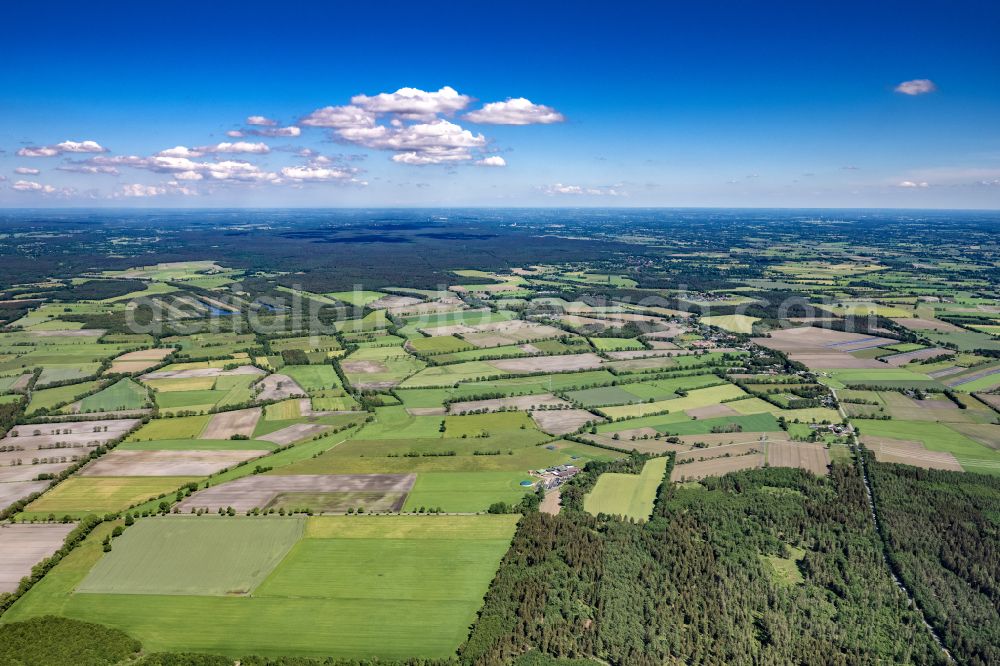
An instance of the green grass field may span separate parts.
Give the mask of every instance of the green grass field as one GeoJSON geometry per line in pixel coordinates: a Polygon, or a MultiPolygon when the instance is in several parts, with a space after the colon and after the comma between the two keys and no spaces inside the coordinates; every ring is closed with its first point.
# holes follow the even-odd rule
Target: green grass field
{"type": "Polygon", "coordinates": [[[526,412],[516,411],[518,412],[501,412],[444,417],[445,425],[445,436],[459,438],[464,436],[469,437],[477,437],[502,431],[525,430],[537,431],[537,427],[526,412]]]}
{"type": "Polygon", "coordinates": [[[102,383],[98,380],[76,384],[71,384],[54,388],[33,391],[30,401],[25,411],[29,415],[44,410],[52,409],[60,404],[71,402],[82,395],[95,391],[102,383]]]}
{"type": "Polygon", "coordinates": [[[492,503],[501,501],[516,505],[526,492],[531,492],[532,488],[520,486],[521,481],[531,480],[527,473],[513,472],[420,472],[404,507],[404,511],[414,511],[421,507],[442,509],[447,512],[471,512],[484,511],[492,503]]]}
{"type": "Polygon", "coordinates": [[[312,365],[285,366],[281,372],[291,377],[306,391],[312,391],[340,387],[341,383],[333,367],[329,365],[312,365]]]}
{"type": "Polygon", "coordinates": [[[80,402],[80,412],[102,411],[109,411],[121,409],[136,409],[145,406],[148,401],[148,390],[140,384],[130,379],[122,379],[111,386],[84,398],[80,402]]]}
{"type": "Polygon", "coordinates": [[[641,473],[637,475],[631,474],[607,473],[601,475],[591,492],[587,494],[584,500],[584,509],[595,516],[601,513],[624,516],[636,520],[647,520],[652,511],[657,489],[663,481],[666,469],[668,458],[663,457],[650,460],[645,464],[641,473]]]}
{"type": "Polygon", "coordinates": [[[717,404],[724,400],[736,398],[745,395],[743,390],[733,384],[721,384],[716,386],[688,391],[688,396],[664,400],[616,407],[609,407],[601,410],[611,418],[633,418],[667,410],[672,413],[717,404]]]}
{"type": "Polygon", "coordinates": [[[431,354],[440,354],[460,352],[475,349],[474,345],[449,334],[448,336],[440,336],[419,338],[415,337],[410,339],[409,343],[411,348],[418,353],[431,354]]]}
{"type": "Polygon", "coordinates": [[[584,408],[628,404],[652,400],[663,400],[676,397],[676,390],[693,390],[726,383],[716,375],[708,374],[696,375],[636,382],[567,392],[566,398],[581,403],[584,408]]]}
{"type": "MultiPolygon", "coordinates": [[[[409,657],[440,658],[451,656],[465,637],[514,531],[518,516],[382,516],[374,517],[321,517],[308,519],[305,534],[252,596],[231,596],[73,593],[102,562],[100,541],[112,529],[110,524],[102,525],[0,619],[7,623],[48,613],[116,626],[142,641],[145,650],[224,654],[234,657],[246,655],[403,659],[409,657]]],[[[142,526],[142,520],[117,541],[107,558],[124,555],[130,531],[142,526]]],[[[254,528],[280,518],[243,519],[254,528]]],[[[230,554],[222,563],[229,562],[235,549],[223,543],[215,550],[230,554]]],[[[158,529],[174,518],[146,519],[158,529]]],[[[230,521],[241,519],[202,517],[192,521],[230,521]]],[[[203,562],[194,567],[211,568],[203,562]]]]}
{"type": "MultiPolygon", "coordinates": [[[[372,440],[350,439],[314,458],[309,458],[274,471],[277,474],[354,474],[428,472],[520,472],[562,464],[582,465],[591,460],[605,460],[620,456],[616,452],[575,442],[559,441],[538,445],[533,444],[544,435],[523,442],[518,440],[519,447],[497,455],[473,455],[476,448],[498,448],[497,439],[478,440],[474,439],[372,440]],[[402,455],[414,451],[456,451],[458,455],[413,457],[402,455]]],[[[498,500],[507,496],[508,487],[503,485],[499,490],[498,500]]],[[[482,495],[493,495],[489,489],[482,495]]]]}
{"type": "Polygon", "coordinates": [[[211,417],[210,415],[194,416],[156,419],[151,420],[127,438],[129,441],[172,440],[193,438],[198,436],[204,429],[211,417]]]}
{"type": "Polygon", "coordinates": [[[222,596],[249,594],[268,576],[300,538],[304,530],[304,518],[267,518],[171,516],[165,519],[139,521],[115,541],[113,550],[98,562],[76,590],[80,593],[222,596]]]}

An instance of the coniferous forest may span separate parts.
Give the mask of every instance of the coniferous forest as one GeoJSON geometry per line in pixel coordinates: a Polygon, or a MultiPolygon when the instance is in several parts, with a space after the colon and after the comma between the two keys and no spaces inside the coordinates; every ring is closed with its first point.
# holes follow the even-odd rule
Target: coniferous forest
{"type": "Polygon", "coordinates": [[[594,482],[595,472],[610,471],[595,463],[568,486],[561,515],[526,514],[490,590],[482,614],[461,654],[468,663],[505,664],[531,649],[566,658],[593,656],[613,664],[778,664],[945,663],[945,659],[885,567],[880,540],[872,524],[861,474],[853,463],[834,463],[829,478],[819,478],[801,470],[768,468],[682,486],[662,484],[651,521],[639,524],[604,516],[593,517],[581,511],[579,490],[594,482]]]}
{"type": "Polygon", "coordinates": [[[964,664],[981,665],[1000,663],[1000,586],[1000,549],[1000,479],[985,475],[926,469],[894,464],[869,463],[874,494],[892,566],[905,583],[957,661],[964,664]]]}

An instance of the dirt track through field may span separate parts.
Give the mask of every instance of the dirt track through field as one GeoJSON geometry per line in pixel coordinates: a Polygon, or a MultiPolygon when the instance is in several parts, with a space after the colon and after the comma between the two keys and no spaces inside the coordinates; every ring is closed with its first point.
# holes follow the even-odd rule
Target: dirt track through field
{"type": "Polygon", "coordinates": [[[561,508],[561,491],[556,487],[555,489],[548,491],[539,506],[539,512],[546,513],[552,515],[559,515],[561,508]]]}

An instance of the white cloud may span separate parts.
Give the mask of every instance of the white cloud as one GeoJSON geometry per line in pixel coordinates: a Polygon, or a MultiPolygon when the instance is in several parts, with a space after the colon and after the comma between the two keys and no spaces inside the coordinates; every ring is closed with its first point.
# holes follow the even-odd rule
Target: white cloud
{"type": "Polygon", "coordinates": [[[179,180],[192,181],[197,181],[203,179],[203,175],[196,171],[182,171],[175,174],[175,178],[179,180]]]}
{"type": "Polygon", "coordinates": [[[199,147],[194,149],[200,153],[247,154],[265,154],[270,152],[270,148],[264,142],[252,142],[239,141],[235,142],[223,142],[208,146],[199,147]]]}
{"type": "Polygon", "coordinates": [[[907,180],[905,180],[898,183],[898,187],[905,188],[925,188],[929,187],[929,183],[925,181],[916,182],[907,180]]]}
{"type": "Polygon", "coordinates": [[[51,157],[66,153],[100,153],[107,152],[107,149],[102,146],[95,141],[87,140],[80,142],[67,140],[54,145],[44,146],[32,146],[19,149],[16,154],[22,157],[51,157]]]}
{"type": "Polygon", "coordinates": [[[246,124],[250,125],[259,126],[274,126],[278,124],[276,120],[273,120],[263,116],[253,115],[246,118],[246,124]]]}
{"type": "Polygon", "coordinates": [[[450,114],[465,108],[472,99],[468,96],[460,94],[450,86],[444,86],[436,92],[427,92],[416,88],[404,87],[393,93],[382,93],[372,96],[361,94],[352,97],[351,104],[374,113],[393,113],[405,118],[416,120],[430,120],[438,114],[450,114]]]}
{"type": "Polygon", "coordinates": [[[248,131],[249,134],[268,137],[297,137],[301,135],[301,129],[296,126],[289,126],[287,127],[280,127],[261,129],[253,129],[248,131]]]}
{"type": "Polygon", "coordinates": [[[132,155],[131,156],[97,157],[90,159],[90,164],[94,166],[126,166],[161,173],[169,173],[185,180],[197,180],[194,174],[210,179],[228,181],[261,182],[275,182],[279,180],[277,174],[263,170],[257,165],[248,162],[231,160],[212,162],[197,162],[188,158],[156,155],[146,158],[132,155]]]}
{"type": "Polygon", "coordinates": [[[57,167],[57,170],[66,172],[93,175],[101,174],[119,176],[119,170],[112,166],[97,166],[82,164],[70,164],[57,167]]]}
{"type": "Polygon", "coordinates": [[[615,187],[589,187],[556,183],[556,184],[544,187],[542,191],[548,195],[569,195],[576,196],[580,195],[599,196],[627,196],[627,193],[615,187]]]}
{"type": "Polygon", "coordinates": [[[178,146],[160,151],[155,155],[163,157],[201,157],[204,153],[197,149],[192,149],[185,146],[179,145],[178,146]]]}
{"type": "Polygon", "coordinates": [[[411,151],[400,153],[393,155],[392,160],[397,163],[413,166],[421,166],[443,164],[454,162],[462,162],[472,158],[466,151],[451,149],[442,149],[440,150],[427,150],[420,152],[411,151]]]}
{"type": "Polygon", "coordinates": [[[504,102],[494,102],[486,104],[480,109],[468,113],[463,117],[468,121],[481,124],[514,125],[545,124],[557,123],[565,121],[565,116],[551,107],[533,103],[524,97],[508,99],[504,102]]]}
{"type": "Polygon", "coordinates": [[[26,192],[31,191],[36,191],[40,192],[51,193],[55,191],[55,188],[50,185],[43,185],[37,182],[24,180],[18,180],[11,186],[13,190],[26,192]]]}
{"type": "Polygon", "coordinates": [[[368,148],[394,151],[399,154],[393,156],[393,160],[398,163],[413,165],[427,165],[466,161],[472,159],[472,150],[482,150],[487,144],[486,138],[481,134],[476,134],[444,119],[438,119],[431,122],[391,128],[381,125],[369,128],[351,128],[338,131],[338,135],[345,140],[368,148]]]}
{"type": "Polygon", "coordinates": [[[306,166],[300,166],[286,167],[281,169],[281,175],[289,179],[296,181],[321,182],[351,182],[361,184],[367,184],[354,179],[355,170],[333,167],[327,167],[316,165],[308,165],[306,166]]]}
{"type": "Polygon", "coordinates": [[[91,140],[86,140],[81,142],[71,141],[64,141],[55,145],[55,148],[64,153],[100,153],[107,152],[107,149],[96,142],[91,140]]]}
{"type": "Polygon", "coordinates": [[[329,106],[318,109],[300,120],[298,124],[314,127],[322,127],[340,129],[350,128],[371,127],[376,123],[374,113],[353,105],[344,106],[329,106]]]}
{"type": "Polygon", "coordinates": [[[60,155],[60,150],[50,146],[43,146],[41,147],[25,147],[18,150],[16,154],[22,157],[48,157],[60,155]]]}
{"type": "MultiPolygon", "coordinates": [[[[349,105],[323,107],[300,119],[300,126],[332,128],[332,138],[370,149],[394,152],[392,160],[398,164],[423,165],[468,163],[483,166],[506,167],[505,158],[485,155],[489,141],[481,134],[466,129],[442,116],[450,116],[467,108],[472,98],[446,85],[435,92],[405,86],[393,93],[361,94],[353,96],[349,105]]],[[[524,98],[509,98],[503,102],[494,102],[466,115],[465,119],[485,124],[527,125],[561,122],[565,120],[563,115],[551,107],[534,103],[524,98]]],[[[271,135],[265,130],[249,130],[250,133],[271,135]]]]}
{"type": "Polygon", "coordinates": [[[36,168],[26,167],[18,167],[14,169],[15,173],[22,175],[38,175],[40,172],[40,170],[36,168]]]}
{"type": "Polygon", "coordinates": [[[160,185],[150,185],[138,183],[132,183],[123,185],[111,195],[111,198],[142,198],[157,197],[167,195],[173,195],[194,196],[199,193],[195,190],[190,188],[175,180],[171,180],[164,184],[160,185]]]}
{"type": "Polygon", "coordinates": [[[243,138],[245,135],[243,131],[237,130],[230,130],[226,132],[226,136],[233,138],[243,138]]]}
{"type": "Polygon", "coordinates": [[[205,167],[206,175],[212,179],[219,180],[253,181],[258,182],[273,182],[278,180],[277,174],[263,170],[257,165],[248,162],[232,161],[221,161],[223,162],[207,163],[205,167]]]}
{"type": "Polygon", "coordinates": [[[935,83],[928,79],[915,79],[902,82],[895,87],[894,91],[910,96],[914,96],[931,93],[936,91],[937,87],[935,83]]]}
{"type": "Polygon", "coordinates": [[[120,196],[128,198],[143,197],[150,197],[163,195],[167,193],[167,189],[164,187],[134,183],[128,184],[122,186],[118,193],[120,196]]]}

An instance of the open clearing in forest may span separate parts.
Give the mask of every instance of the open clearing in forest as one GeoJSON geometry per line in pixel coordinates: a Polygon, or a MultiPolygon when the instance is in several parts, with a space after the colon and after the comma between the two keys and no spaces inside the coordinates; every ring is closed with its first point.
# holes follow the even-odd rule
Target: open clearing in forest
{"type": "Polygon", "coordinates": [[[718,457],[675,466],[671,475],[671,481],[678,482],[696,480],[711,476],[721,476],[730,472],[763,467],[764,463],[764,454],[756,454],[738,455],[730,457],[718,457]]]}
{"type": "Polygon", "coordinates": [[[267,518],[169,517],[140,520],[115,542],[112,553],[102,554],[100,542],[112,527],[103,524],[4,617],[9,622],[52,613],[120,628],[141,641],[147,651],[179,651],[229,655],[235,659],[243,655],[394,659],[450,657],[465,639],[502,557],[509,547],[519,516],[376,516],[315,517],[306,519],[305,533],[297,542],[276,525],[296,519],[267,518]],[[181,593],[139,594],[137,586],[179,584],[193,589],[181,593]],[[271,572],[250,596],[225,593],[250,588],[265,569],[271,572]],[[115,593],[75,592],[84,582],[86,587],[105,585],[115,588],[115,593]],[[295,546],[273,567],[270,559],[291,540],[295,546]],[[164,529],[188,532],[164,543],[158,536],[164,529]],[[206,530],[204,543],[191,530],[206,530]]]}
{"type": "Polygon", "coordinates": [[[136,450],[116,449],[88,464],[79,474],[84,477],[137,477],[152,476],[156,477],[199,476],[207,476],[225,468],[231,467],[243,461],[253,459],[269,452],[261,450],[178,450],[174,449],[160,450],[136,450]]]}
{"type": "Polygon", "coordinates": [[[77,588],[78,593],[130,594],[135,595],[245,595],[254,590],[282,560],[304,532],[304,519],[295,517],[269,517],[265,520],[240,517],[192,516],[170,516],[162,519],[139,521],[114,542],[113,550],[101,559],[77,588]]]}
{"type": "Polygon", "coordinates": [[[66,536],[76,527],[75,523],[57,524],[23,524],[0,524],[0,594],[16,590],[21,578],[30,575],[33,566],[51,555],[62,546],[66,536]]]}
{"type": "Polygon", "coordinates": [[[767,463],[773,467],[790,467],[804,469],[818,475],[823,475],[827,473],[830,462],[829,453],[825,445],[818,443],[776,441],[767,443],[767,463]]]}
{"type": "Polygon", "coordinates": [[[236,511],[243,512],[249,509],[267,507],[280,495],[293,494],[377,492],[382,493],[408,493],[413,487],[417,475],[407,474],[334,475],[252,475],[197,491],[178,505],[182,512],[187,512],[194,508],[205,508],[211,511],[232,506],[236,511]]]}
{"type": "Polygon", "coordinates": [[[622,516],[636,520],[647,520],[652,511],[657,489],[663,481],[668,460],[665,456],[646,461],[641,474],[606,473],[601,475],[593,488],[584,498],[584,507],[587,512],[596,515],[602,513],[622,516]]]}

